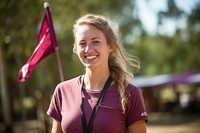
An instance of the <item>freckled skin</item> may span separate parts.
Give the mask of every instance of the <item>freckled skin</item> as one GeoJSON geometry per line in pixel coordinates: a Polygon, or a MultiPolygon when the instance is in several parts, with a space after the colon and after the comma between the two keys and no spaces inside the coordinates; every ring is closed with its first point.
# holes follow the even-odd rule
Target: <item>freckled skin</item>
{"type": "Polygon", "coordinates": [[[77,49],[77,54],[79,58],[82,63],[86,68],[95,69],[99,68],[103,70],[104,68],[104,70],[108,68],[108,57],[110,52],[112,51],[110,47],[107,43],[106,39],[102,31],[91,25],[83,24],[85,25],[80,25],[77,32],[75,37],[77,49]]]}

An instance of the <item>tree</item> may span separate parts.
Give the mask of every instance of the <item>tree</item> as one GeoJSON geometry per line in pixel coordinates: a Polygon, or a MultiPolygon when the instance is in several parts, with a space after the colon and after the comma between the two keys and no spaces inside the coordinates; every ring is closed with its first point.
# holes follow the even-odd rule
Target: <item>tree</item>
{"type": "Polygon", "coordinates": [[[178,8],[174,0],[169,0],[171,1],[167,1],[168,10],[158,12],[158,32],[154,35],[148,34],[144,31],[132,44],[129,49],[134,49],[141,60],[142,69],[138,72],[143,75],[153,75],[167,73],[178,73],[190,71],[199,71],[200,66],[199,54],[199,45],[198,47],[200,26],[199,21],[199,3],[195,4],[195,6],[191,12],[192,13],[187,13],[183,10],[178,8]],[[159,29],[162,28],[166,21],[171,20],[176,24],[176,32],[172,35],[168,35],[160,33],[159,29]],[[186,27],[180,27],[180,22],[186,20],[186,27]]]}

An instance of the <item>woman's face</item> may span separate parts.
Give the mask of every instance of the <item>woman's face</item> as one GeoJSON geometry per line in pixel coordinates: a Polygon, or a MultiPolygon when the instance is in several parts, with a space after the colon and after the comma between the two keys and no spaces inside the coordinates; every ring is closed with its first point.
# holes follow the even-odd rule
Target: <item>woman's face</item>
{"type": "Polygon", "coordinates": [[[108,61],[109,53],[112,51],[110,47],[107,43],[106,39],[102,31],[97,28],[94,26],[87,24],[83,24],[78,26],[77,31],[75,35],[75,43],[77,50],[77,54],[79,58],[83,65],[87,68],[93,69],[98,68],[105,69],[103,68],[108,67],[108,61]]]}

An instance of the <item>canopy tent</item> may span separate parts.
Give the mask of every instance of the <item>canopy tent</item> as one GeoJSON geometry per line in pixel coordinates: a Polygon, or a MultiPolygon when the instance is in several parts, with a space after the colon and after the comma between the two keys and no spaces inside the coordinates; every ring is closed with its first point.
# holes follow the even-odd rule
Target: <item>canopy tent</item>
{"type": "Polygon", "coordinates": [[[200,72],[186,72],[188,73],[174,74],[167,74],[152,76],[137,76],[130,82],[133,84],[139,87],[151,87],[163,85],[167,84],[171,84],[171,85],[175,84],[184,83],[189,84],[196,83],[200,83],[200,72]]]}

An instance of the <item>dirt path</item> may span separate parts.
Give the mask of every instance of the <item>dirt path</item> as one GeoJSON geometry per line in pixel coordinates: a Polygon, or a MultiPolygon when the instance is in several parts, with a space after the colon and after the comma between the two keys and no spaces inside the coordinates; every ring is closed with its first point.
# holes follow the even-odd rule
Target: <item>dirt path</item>
{"type": "Polygon", "coordinates": [[[188,115],[178,114],[160,113],[155,113],[153,114],[149,114],[149,121],[147,125],[147,129],[148,133],[200,133],[200,115],[188,115]]]}

